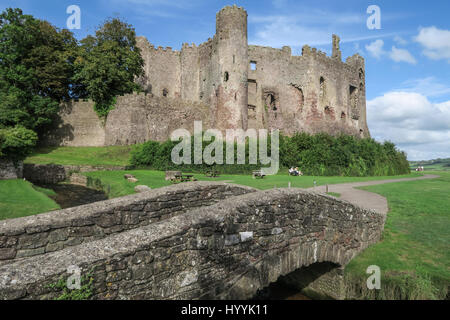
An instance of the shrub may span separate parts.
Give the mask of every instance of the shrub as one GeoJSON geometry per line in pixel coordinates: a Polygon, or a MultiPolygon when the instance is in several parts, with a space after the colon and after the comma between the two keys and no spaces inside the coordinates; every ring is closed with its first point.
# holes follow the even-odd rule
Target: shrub
{"type": "Polygon", "coordinates": [[[17,127],[0,128],[0,157],[8,158],[15,161],[22,160],[28,156],[32,151],[37,141],[37,134],[33,131],[25,128],[21,126],[15,126],[17,127]]]}
{"type": "MultiPolygon", "coordinates": [[[[406,174],[410,172],[409,165],[404,152],[398,151],[393,143],[387,142],[381,144],[370,138],[358,139],[352,136],[342,135],[335,137],[323,133],[312,135],[305,133],[297,133],[291,137],[280,135],[279,152],[281,168],[298,167],[307,175],[328,176],[377,176],[406,174]]],[[[265,166],[260,164],[249,164],[249,142],[247,141],[245,146],[246,164],[216,164],[208,165],[204,163],[200,164],[191,164],[175,165],[171,160],[171,151],[178,142],[167,141],[162,143],[149,141],[143,144],[135,146],[131,156],[131,165],[139,167],[148,167],[158,170],[178,170],[194,172],[203,172],[213,168],[222,173],[247,173],[265,166]]],[[[191,155],[194,160],[194,139],[191,138],[191,155]]],[[[211,142],[203,142],[202,149],[203,151],[211,142]]],[[[234,157],[236,162],[237,143],[234,144],[235,153],[234,157]]],[[[225,144],[223,149],[224,161],[226,156],[225,144]]],[[[270,140],[268,148],[270,152],[270,140]]]]}

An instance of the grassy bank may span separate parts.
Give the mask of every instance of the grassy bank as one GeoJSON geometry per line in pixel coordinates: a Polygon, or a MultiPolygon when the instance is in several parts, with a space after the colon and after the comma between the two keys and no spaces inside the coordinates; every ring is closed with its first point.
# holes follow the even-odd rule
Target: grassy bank
{"type": "Polygon", "coordinates": [[[30,182],[22,180],[0,180],[0,220],[20,217],[32,215],[54,210],[59,209],[59,205],[46,195],[53,195],[51,190],[40,188],[35,188],[30,182]]]}
{"type": "MultiPolygon", "coordinates": [[[[313,187],[315,180],[317,186],[321,185],[354,182],[378,180],[388,179],[393,177],[325,177],[303,176],[290,176],[286,173],[279,173],[278,175],[268,176],[263,179],[253,179],[251,175],[221,175],[217,178],[209,178],[202,174],[193,174],[197,179],[203,181],[222,181],[249,186],[262,190],[274,188],[286,188],[290,185],[297,188],[306,188],[313,187]]],[[[84,174],[90,178],[91,185],[101,187],[107,193],[110,198],[133,194],[135,185],[146,185],[152,188],[157,188],[171,184],[171,182],[165,181],[165,173],[161,171],[147,170],[132,170],[128,171],[102,171],[87,173],[84,174]],[[123,178],[125,173],[132,174],[139,180],[136,184],[129,182],[123,178]]],[[[417,173],[412,173],[407,175],[395,176],[400,178],[421,176],[423,174],[417,173]]]]}
{"type": "Polygon", "coordinates": [[[42,164],[78,165],[103,166],[127,166],[129,163],[130,152],[133,146],[109,146],[107,147],[50,147],[37,149],[32,155],[25,160],[25,163],[42,164]]]}
{"type": "Polygon", "coordinates": [[[367,249],[361,254],[350,262],[346,269],[346,276],[353,285],[349,290],[351,294],[364,298],[391,299],[444,299],[450,283],[450,202],[449,192],[450,188],[450,172],[437,172],[441,177],[436,179],[387,184],[361,188],[385,196],[388,200],[390,210],[388,214],[382,241],[367,249]],[[369,265],[376,265],[380,267],[382,275],[380,291],[367,291],[365,284],[368,276],[365,272],[369,265]]]}

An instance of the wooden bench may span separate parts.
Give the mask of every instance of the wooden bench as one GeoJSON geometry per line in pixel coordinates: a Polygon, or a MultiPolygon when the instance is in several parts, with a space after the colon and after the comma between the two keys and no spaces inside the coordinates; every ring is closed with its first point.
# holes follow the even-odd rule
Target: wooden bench
{"type": "Polygon", "coordinates": [[[252,175],[254,179],[259,178],[263,179],[265,175],[266,174],[263,174],[261,170],[256,170],[258,171],[254,171],[253,170],[252,175]]]}

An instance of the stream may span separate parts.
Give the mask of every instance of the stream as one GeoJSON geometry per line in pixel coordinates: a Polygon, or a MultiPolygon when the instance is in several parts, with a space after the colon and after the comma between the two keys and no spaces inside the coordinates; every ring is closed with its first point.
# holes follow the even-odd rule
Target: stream
{"type": "Polygon", "coordinates": [[[258,291],[258,293],[254,296],[252,300],[314,300],[299,292],[299,290],[287,286],[279,281],[270,284],[268,287],[258,291]]]}
{"type": "Polygon", "coordinates": [[[78,185],[68,184],[36,184],[40,187],[53,190],[56,194],[56,196],[50,196],[62,209],[74,207],[100,201],[107,200],[108,198],[106,194],[102,191],[97,190],[78,185]]]}

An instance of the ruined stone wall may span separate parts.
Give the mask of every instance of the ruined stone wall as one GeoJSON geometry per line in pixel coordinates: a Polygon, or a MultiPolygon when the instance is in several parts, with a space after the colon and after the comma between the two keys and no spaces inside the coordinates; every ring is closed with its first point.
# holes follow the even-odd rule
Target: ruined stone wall
{"type": "Polygon", "coordinates": [[[92,101],[72,101],[61,104],[61,109],[55,122],[52,129],[47,133],[44,136],[40,144],[47,146],[101,146],[105,145],[105,132],[104,125],[94,110],[92,101]]]}
{"type": "MultiPolygon", "coordinates": [[[[365,137],[369,136],[365,115],[365,99],[364,60],[358,56],[351,57],[346,64],[340,60],[340,51],[335,47],[335,57],[328,57],[323,53],[305,46],[301,56],[292,56],[290,47],[279,49],[256,46],[249,46],[249,122],[257,128],[279,129],[286,134],[291,135],[296,132],[306,131],[310,133],[327,132],[334,135],[344,133],[360,137],[365,137]],[[350,92],[350,85],[356,89],[351,97],[350,92]],[[251,64],[257,67],[255,71],[250,69],[251,64]]],[[[334,45],[339,45],[337,40],[334,45]]]]}
{"type": "Polygon", "coordinates": [[[93,299],[249,299],[258,291],[276,280],[281,276],[317,262],[329,262],[343,267],[359,252],[379,239],[384,225],[384,215],[358,208],[348,203],[328,196],[315,194],[298,189],[278,189],[251,193],[229,198],[214,205],[193,210],[162,221],[61,250],[7,264],[0,267],[0,299],[47,299],[59,296],[62,292],[48,286],[67,276],[67,266],[76,265],[93,278],[93,299]]]}
{"type": "Polygon", "coordinates": [[[25,179],[34,183],[43,184],[54,184],[65,181],[69,179],[72,173],[86,172],[103,171],[109,171],[126,170],[126,167],[122,166],[91,166],[69,165],[41,164],[23,164],[23,176],[25,179]]]}
{"type": "Polygon", "coordinates": [[[166,141],[174,130],[183,128],[193,133],[194,121],[202,121],[207,126],[210,120],[208,107],[201,103],[184,101],[167,97],[154,97],[150,95],[140,94],[124,95],[118,98],[116,108],[109,113],[105,127],[106,136],[105,145],[130,145],[144,142],[149,140],[158,141],[166,141]]]}
{"type": "Polygon", "coordinates": [[[16,163],[10,160],[0,158],[0,180],[2,180],[21,179],[23,176],[23,163],[22,161],[16,162],[16,163]]]}
{"type": "Polygon", "coordinates": [[[185,184],[166,187],[148,192],[67,209],[21,218],[5,220],[0,223],[0,261],[10,260],[52,252],[71,246],[103,238],[111,234],[144,226],[156,221],[160,221],[182,213],[189,209],[214,204],[217,200],[232,196],[255,191],[251,188],[223,183],[207,182],[200,182],[193,184],[185,184]]]}
{"type": "Polygon", "coordinates": [[[137,44],[141,51],[142,58],[144,59],[145,65],[145,79],[141,79],[144,89],[158,97],[182,98],[181,91],[181,66],[180,53],[179,51],[175,51],[170,47],[163,48],[161,47],[156,48],[143,37],[137,37],[137,44]]]}

